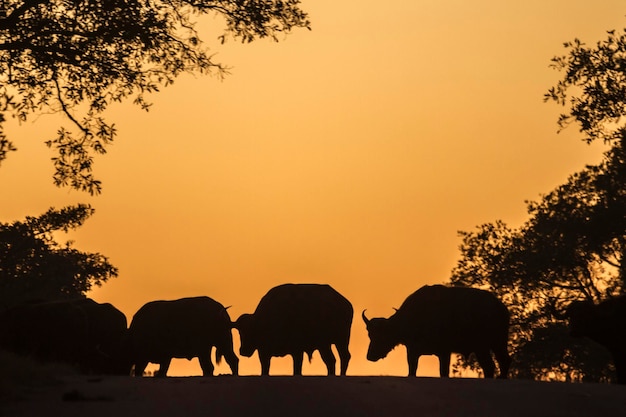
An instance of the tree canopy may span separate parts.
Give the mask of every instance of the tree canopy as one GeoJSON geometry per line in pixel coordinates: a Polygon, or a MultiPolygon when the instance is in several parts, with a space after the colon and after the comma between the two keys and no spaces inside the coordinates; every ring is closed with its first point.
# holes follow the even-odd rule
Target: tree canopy
{"type": "Polygon", "coordinates": [[[462,232],[461,257],[452,273],[451,282],[456,285],[474,286],[490,290],[497,294],[507,306],[512,316],[511,344],[514,361],[511,372],[513,376],[543,379],[574,380],[606,380],[612,375],[608,353],[591,342],[569,337],[564,316],[567,305],[577,300],[600,301],[625,291],[623,254],[626,247],[626,196],[622,193],[626,188],[625,162],[619,148],[613,148],[601,164],[587,167],[583,170],[570,176],[567,182],[535,202],[527,203],[529,218],[520,228],[511,228],[501,221],[484,224],[469,232],[462,232]],[[622,197],[616,198],[615,189],[621,189],[622,197]],[[614,170],[619,167],[620,175],[614,170]]]}
{"type": "Polygon", "coordinates": [[[608,380],[613,376],[608,351],[593,342],[571,338],[568,334],[564,313],[567,306],[575,300],[600,301],[626,292],[626,120],[626,32],[609,31],[606,39],[589,48],[579,40],[566,43],[567,54],[553,58],[553,66],[565,75],[544,97],[568,107],[568,111],[560,116],[558,123],[561,129],[571,123],[578,124],[586,142],[602,140],[609,146],[602,161],[571,175],[565,183],[535,201],[527,202],[528,220],[518,228],[512,228],[501,221],[480,225],[473,231],[461,233],[460,259],[452,272],[451,283],[485,288],[495,292],[509,308],[512,317],[511,344],[514,361],[511,372],[513,376],[563,380],[608,380]]]}
{"type": "Polygon", "coordinates": [[[170,84],[182,73],[213,73],[222,76],[227,69],[215,60],[204,45],[196,28],[196,18],[202,15],[213,14],[224,17],[225,27],[221,42],[230,37],[246,42],[268,37],[276,40],[278,35],[297,27],[309,27],[308,15],[301,10],[299,0],[6,0],[0,3],[0,164],[15,147],[2,128],[8,116],[23,121],[32,115],[47,112],[62,113],[71,127],[61,127],[54,136],[46,140],[47,145],[57,151],[52,160],[55,168],[54,181],[56,185],[66,185],[95,194],[101,192],[101,182],[94,177],[92,170],[94,155],[103,154],[116,135],[115,124],[105,120],[102,114],[111,103],[129,99],[144,109],[150,108],[145,95],[170,84]]]}
{"type": "Polygon", "coordinates": [[[55,233],[78,229],[95,211],[88,205],[80,204],[59,209],[52,208],[38,217],[28,217],[23,221],[17,221],[10,223],[0,223],[0,311],[23,302],[83,296],[94,286],[100,286],[110,278],[117,276],[117,268],[110,264],[106,257],[98,253],[82,252],[74,248],[72,242],[58,243],[55,239],[55,233]]]}
{"type": "Polygon", "coordinates": [[[606,39],[599,41],[593,46],[588,46],[579,39],[563,44],[568,53],[552,58],[552,67],[564,73],[563,78],[545,94],[545,98],[569,107],[569,111],[561,115],[557,123],[562,129],[573,122],[578,123],[587,143],[599,139],[609,143],[620,142],[624,138],[626,107],[626,29],[618,32],[614,30],[608,31],[606,39]]]}

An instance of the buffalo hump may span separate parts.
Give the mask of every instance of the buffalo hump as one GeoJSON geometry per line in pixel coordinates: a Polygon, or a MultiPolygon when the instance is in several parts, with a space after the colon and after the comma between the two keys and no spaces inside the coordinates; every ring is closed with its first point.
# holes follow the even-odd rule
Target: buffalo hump
{"type": "Polygon", "coordinates": [[[423,317],[422,321],[437,322],[466,322],[471,325],[474,321],[476,325],[484,325],[483,319],[489,322],[494,320],[508,323],[509,317],[508,310],[493,293],[475,288],[461,287],[448,287],[441,285],[423,286],[408,297],[397,311],[396,315],[401,318],[408,318],[423,317]]]}
{"type": "Polygon", "coordinates": [[[348,300],[328,285],[306,284],[285,284],[272,289],[262,298],[257,307],[254,314],[257,325],[268,337],[277,339],[284,338],[285,344],[302,344],[302,348],[313,348],[322,341],[326,339],[330,341],[345,332],[345,328],[351,324],[353,313],[352,307],[348,300]],[[288,333],[289,337],[284,336],[288,333]]]}

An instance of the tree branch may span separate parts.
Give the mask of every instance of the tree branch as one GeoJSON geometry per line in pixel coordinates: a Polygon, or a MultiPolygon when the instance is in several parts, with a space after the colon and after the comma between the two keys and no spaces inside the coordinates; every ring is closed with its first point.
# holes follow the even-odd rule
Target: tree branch
{"type": "Polygon", "coordinates": [[[49,0],[25,0],[21,5],[17,7],[6,17],[0,19],[0,30],[4,30],[8,29],[16,24],[19,19],[30,9],[36,8],[39,4],[45,3],[49,0]]]}
{"type": "Polygon", "coordinates": [[[5,43],[0,44],[0,51],[14,51],[18,52],[28,50],[40,53],[55,54],[58,58],[62,58],[65,63],[73,65],[77,65],[81,63],[76,57],[82,54],[77,50],[66,48],[60,48],[48,45],[42,46],[35,45],[30,42],[20,41],[5,43]]]}
{"type": "Polygon", "coordinates": [[[89,129],[85,128],[82,124],[78,122],[70,112],[61,94],[61,88],[56,77],[53,79],[57,92],[57,98],[61,106],[63,112],[85,135],[89,136],[90,134],[89,129]]]}

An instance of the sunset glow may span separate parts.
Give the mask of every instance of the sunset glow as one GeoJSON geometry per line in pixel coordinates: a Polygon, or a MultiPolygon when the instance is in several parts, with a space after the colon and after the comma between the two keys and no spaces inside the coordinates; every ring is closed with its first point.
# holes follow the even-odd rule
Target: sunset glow
{"type": "MultiPolygon", "coordinates": [[[[458,232],[499,218],[516,227],[526,219],[525,200],[533,200],[565,181],[568,175],[599,160],[604,147],[583,143],[575,125],[557,135],[558,105],[543,102],[543,95],[560,75],[548,66],[552,57],[563,53],[563,42],[578,38],[592,45],[608,30],[625,26],[623,1],[535,0],[513,3],[482,0],[476,2],[391,0],[387,2],[303,0],[303,8],[311,15],[312,31],[298,30],[276,43],[269,41],[218,44],[219,18],[202,19],[206,43],[232,71],[222,82],[214,77],[181,77],[174,85],[150,97],[155,106],[147,113],[129,103],[113,106],[106,116],[116,123],[119,135],[107,154],[95,162],[96,176],[103,181],[104,192],[96,197],[52,185],[51,151],[43,144],[64,121],[48,114],[19,125],[14,120],[6,124],[6,132],[18,148],[0,166],[0,221],[9,222],[71,204],[90,203],[97,213],[67,239],[75,240],[77,249],[105,254],[120,271],[119,277],[88,294],[97,301],[113,303],[130,319],[147,301],[206,295],[227,306],[232,319],[253,310],[268,289],[283,283],[328,283],[352,302],[355,312],[352,333],[349,375],[406,375],[404,348],[399,346],[384,360],[374,363],[366,361],[367,334],[359,313],[366,308],[370,317],[387,316],[421,285],[445,282],[458,256],[458,232]]],[[[169,375],[199,375],[198,361],[175,360],[169,375]]],[[[240,359],[241,375],[260,374],[258,357],[240,359]]],[[[325,368],[317,353],[304,367],[304,374],[325,374],[325,368]]],[[[418,375],[438,375],[437,360],[423,357],[418,375]]],[[[291,358],[273,360],[273,374],[291,374],[291,358]]],[[[230,372],[224,363],[217,372],[230,372]]]]}

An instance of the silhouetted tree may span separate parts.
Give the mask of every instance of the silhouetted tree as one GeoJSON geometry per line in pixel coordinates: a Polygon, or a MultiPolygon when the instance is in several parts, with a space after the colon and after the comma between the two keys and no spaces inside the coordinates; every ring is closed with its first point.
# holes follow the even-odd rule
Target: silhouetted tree
{"type": "MultiPolygon", "coordinates": [[[[564,72],[564,78],[548,91],[545,98],[569,106],[569,112],[560,116],[558,123],[561,129],[573,122],[578,123],[586,141],[602,140],[610,147],[600,164],[587,166],[581,171],[570,176],[567,182],[534,202],[528,202],[529,220],[516,230],[500,221],[482,225],[472,232],[462,232],[461,257],[453,271],[451,280],[452,284],[474,286],[493,290],[505,302],[512,314],[511,346],[514,359],[511,376],[566,380],[608,380],[614,375],[607,350],[592,342],[569,337],[563,315],[565,307],[575,300],[599,301],[626,292],[626,123],[626,34],[610,31],[607,39],[590,48],[578,40],[565,44],[568,54],[553,59],[554,67],[564,72]]],[[[474,366],[470,361],[460,365],[474,366]]]]}
{"type": "MultiPolygon", "coordinates": [[[[596,301],[618,290],[615,275],[609,268],[603,268],[594,257],[576,256],[577,248],[565,236],[558,240],[553,240],[548,235],[540,236],[532,218],[518,229],[512,229],[500,221],[481,225],[473,232],[462,232],[461,257],[452,273],[451,282],[455,285],[472,286],[493,291],[507,306],[511,314],[510,345],[513,362],[510,372],[511,377],[564,380],[607,380],[612,374],[612,370],[608,365],[611,357],[602,348],[589,341],[570,337],[563,316],[564,309],[571,301],[583,298],[585,294],[593,294],[596,301]],[[573,258],[565,255],[569,250],[573,258]]],[[[472,361],[461,364],[476,367],[472,361]]]]}
{"type": "Polygon", "coordinates": [[[56,149],[54,181],[56,185],[66,185],[92,193],[100,193],[101,183],[92,176],[93,156],[104,153],[116,134],[115,125],[104,120],[102,114],[110,103],[130,99],[143,108],[149,109],[144,95],[171,84],[180,73],[201,73],[212,72],[223,76],[226,68],[214,61],[205,48],[196,29],[195,17],[212,13],[225,19],[225,32],[220,38],[223,43],[229,35],[244,42],[267,37],[277,39],[278,34],[288,32],[295,27],[309,27],[307,16],[299,7],[300,0],[5,0],[0,3],[0,163],[14,147],[2,128],[8,114],[22,121],[31,115],[46,112],[62,112],[73,126],[74,131],[61,127],[55,137],[46,142],[49,147],[56,149]]]}
{"type": "Polygon", "coordinates": [[[561,129],[573,122],[577,122],[588,143],[599,139],[612,144],[623,141],[626,122],[623,117],[626,113],[626,68],[625,64],[626,54],[626,29],[619,32],[613,30],[607,32],[607,38],[598,42],[592,48],[577,39],[564,45],[568,53],[552,58],[552,67],[564,73],[564,77],[546,93],[545,98],[569,107],[569,112],[562,114],[558,122],[561,129]]]}
{"type": "Polygon", "coordinates": [[[110,278],[117,276],[117,268],[110,264],[106,257],[97,253],[82,252],[74,248],[72,242],[61,244],[56,241],[54,233],[60,231],[66,232],[77,228],[95,212],[90,206],[81,204],[74,206],[69,206],[59,210],[52,208],[39,217],[28,217],[23,221],[17,221],[10,223],[0,223],[0,311],[11,306],[27,301],[59,299],[84,295],[95,285],[99,286],[110,278]]]}

